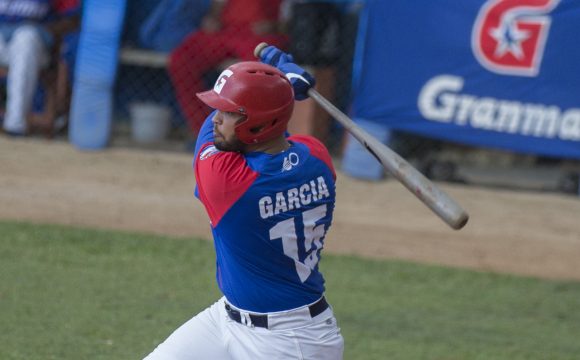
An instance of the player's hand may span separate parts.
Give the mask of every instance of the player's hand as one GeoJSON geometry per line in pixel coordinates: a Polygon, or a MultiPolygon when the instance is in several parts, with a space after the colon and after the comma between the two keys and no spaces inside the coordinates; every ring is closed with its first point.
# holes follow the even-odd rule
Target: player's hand
{"type": "Polygon", "coordinates": [[[261,51],[260,56],[260,61],[273,66],[283,72],[290,81],[294,89],[295,99],[298,100],[303,100],[308,98],[308,90],[315,86],[315,80],[313,76],[304,69],[293,62],[293,57],[290,55],[273,46],[268,46],[261,51]]]}
{"type": "Polygon", "coordinates": [[[289,54],[282,51],[276,47],[270,45],[261,50],[260,57],[260,61],[275,67],[279,68],[280,65],[290,62],[294,62],[292,55],[289,54]]]}

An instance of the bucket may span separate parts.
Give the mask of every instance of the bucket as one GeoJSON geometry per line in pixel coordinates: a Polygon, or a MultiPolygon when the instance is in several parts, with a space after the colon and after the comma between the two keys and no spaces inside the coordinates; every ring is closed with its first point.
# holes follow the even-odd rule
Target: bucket
{"type": "Polygon", "coordinates": [[[146,144],[162,142],[167,137],[170,127],[170,123],[171,113],[170,109],[165,106],[154,103],[132,103],[129,109],[131,121],[131,134],[134,141],[136,142],[146,144]]]}

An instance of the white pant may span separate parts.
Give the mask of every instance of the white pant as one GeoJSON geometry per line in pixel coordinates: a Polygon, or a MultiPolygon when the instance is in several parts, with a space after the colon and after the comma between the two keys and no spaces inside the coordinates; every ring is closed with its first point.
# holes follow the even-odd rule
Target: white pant
{"type": "Polygon", "coordinates": [[[188,360],[192,359],[209,360],[249,360],[296,359],[337,360],[342,359],[344,344],[343,339],[332,311],[330,307],[312,319],[307,306],[288,311],[268,314],[269,329],[241,324],[230,319],[225,309],[225,298],[222,298],[181,326],[151,353],[144,360],[188,360]]]}
{"type": "Polygon", "coordinates": [[[39,32],[35,27],[28,25],[23,25],[14,31],[11,38],[8,42],[4,38],[0,36],[0,64],[8,67],[7,84],[7,101],[6,112],[3,125],[5,130],[18,133],[25,133],[27,124],[26,121],[27,116],[31,109],[33,98],[38,82],[39,74],[42,67],[47,65],[48,61],[48,52],[39,32]]]}

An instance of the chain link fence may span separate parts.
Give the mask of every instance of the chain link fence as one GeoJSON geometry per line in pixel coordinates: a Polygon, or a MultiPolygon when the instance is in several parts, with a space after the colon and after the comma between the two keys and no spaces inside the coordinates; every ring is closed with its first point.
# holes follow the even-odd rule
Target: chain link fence
{"type": "MultiPolygon", "coordinates": [[[[123,132],[131,128],[130,120],[139,106],[156,106],[165,109],[168,114],[168,138],[177,140],[178,146],[192,150],[198,128],[210,110],[195,99],[195,92],[210,88],[221,71],[234,61],[252,60],[252,48],[262,40],[279,46],[293,54],[295,61],[313,73],[317,80],[317,90],[347,114],[352,99],[351,92],[352,66],[362,1],[244,1],[213,2],[225,6],[219,18],[211,18],[214,10],[209,0],[192,0],[178,8],[168,8],[165,2],[132,0],[129,5],[122,46],[115,99],[116,123],[123,132]]],[[[539,190],[558,190],[578,194],[578,163],[451,144],[405,133],[392,133],[389,145],[411,162],[430,178],[437,180],[539,190]]],[[[335,157],[340,158],[344,150],[344,132],[338,123],[311,101],[297,103],[294,117],[290,124],[290,131],[311,134],[321,139],[329,148],[335,157]]]]}
{"type": "MultiPolygon", "coordinates": [[[[210,110],[198,102],[194,93],[210,88],[221,71],[235,61],[253,59],[252,48],[262,40],[279,46],[293,54],[296,62],[306,67],[316,75],[320,91],[335,103],[341,109],[346,111],[350,101],[351,67],[357,31],[358,14],[361,2],[259,1],[228,1],[217,18],[212,17],[212,4],[207,0],[190,0],[175,8],[168,7],[169,2],[147,1],[130,1],[124,32],[115,94],[116,104],[116,123],[130,128],[131,110],[143,104],[153,104],[170,110],[170,137],[191,144],[194,140],[200,124],[210,110]]],[[[309,103],[310,109],[304,109],[300,115],[307,117],[301,129],[322,139],[330,146],[336,149],[340,144],[341,130],[321,111],[309,103]],[[314,117],[322,117],[321,126],[316,126],[314,117]]]]}
{"type": "MultiPolygon", "coordinates": [[[[275,45],[293,54],[295,61],[309,70],[317,80],[317,90],[348,115],[352,100],[353,61],[363,0],[337,1],[272,0],[128,0],[127,9],[115,82],[113,142],[125,141],[130,143],[136,140],[150,143],[162,139],[174,149],[192,151],[198,129],[210,110],[195,97],[196,92],[209,89],[224,68],[236,61],[254,59],[253,48],[262,41],[275,45]],[[149,120],[149,127],[135,126],[138,119],[149,120]]],[[[439,141],[407,133],[394,132],[387,135],[376,133],[377,138],[384,137],[390,147],[407,159],[431,179],[454,182],[549,191],[556,190],[572,194],[580,194],[580,166],[578,161],[548,158],[466,146],[439,141]]],[[[311,100],[297,102],[289,127],[290,133],[306,133],[316,136],[325,143],[343,170],[348,170],[344,160],[348,150],[345,133],[339,124],[311,100]]],[[[43,126],[48,123],[62,135],[66,124],[66,109],[70,100],[70,85],[60,98],[52,102],[63,105],[46,112],[48,95],[59,92],[45,90],[53,87],[43,81],[44,93],[40,92],[35,101],[32,117],[43,126]]],[[[73,79],[74,57],[68,63],[68,71],[59,71],[73,79]]],[[[355,158],[353,167],[364,168],[364,164],[355,158]]],[[[389,174],[373,175],[376,180],[389,174]]],[[[53,81],[66,84],[66,79],[53,81]]],[[[0,92],[0,100],[6,95],[0,92]]]]}

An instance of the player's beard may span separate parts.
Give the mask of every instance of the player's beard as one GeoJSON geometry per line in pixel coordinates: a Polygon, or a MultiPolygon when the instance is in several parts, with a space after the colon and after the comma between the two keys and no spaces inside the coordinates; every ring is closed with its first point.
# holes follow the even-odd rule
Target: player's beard
{"type": "Polygon", "coordinates": [[[227,140],[220,134],[216,134],[218,135],[214,139],[214,145],[217,149],[221,151],[236,152],[243,152],[246,145],[242,142],[234,135],[231,139],[227,140]]]}

